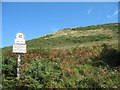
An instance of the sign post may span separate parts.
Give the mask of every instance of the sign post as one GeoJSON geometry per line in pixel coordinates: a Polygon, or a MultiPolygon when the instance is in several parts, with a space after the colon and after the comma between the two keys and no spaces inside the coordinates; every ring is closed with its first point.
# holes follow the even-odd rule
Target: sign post
{"type": "Polygon", "coordinates": [[[16,34],[15,43],[14,41],[13,48],[13,53],[18,53],[18,57],[17,68],[17,76],[19,79],[20,75],[20,60],[21,62],[20,55],[22,53],[26,53],[26,46],[24,36],[24,34],[20,32],[16,34]]]}
{"type": "Polygon", "coordinates": [[[18,53],[18,57],[17,70],[17,77],[20,77],[20,61],[21,61],[20,57],[20,53],[18,53]]]}

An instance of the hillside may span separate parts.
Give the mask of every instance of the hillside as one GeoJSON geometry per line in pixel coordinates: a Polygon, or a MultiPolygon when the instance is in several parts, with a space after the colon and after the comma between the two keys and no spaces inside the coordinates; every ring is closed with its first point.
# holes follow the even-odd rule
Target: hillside
{"type": "Polygon", "coordinates": [[[120,62],[118,58],[120,57],[120,52],[118,49],[118,23],[110,23],[112,24],[107,24],[90,26],[73,28],[67,28],[47,35],[27,41],[27,52],[26,54],[22,54],[21,69],[21,77],[20,79],[16,78],[16,72],[17,54],[13,54],[12,51],[12,46],[3,48],[2,51],[2,55],[3,55],[2,59],[3,65],[2,64],[3,78],[3,88],[44,88],[42,87],[49,88],[120,88],[120,62]]]}

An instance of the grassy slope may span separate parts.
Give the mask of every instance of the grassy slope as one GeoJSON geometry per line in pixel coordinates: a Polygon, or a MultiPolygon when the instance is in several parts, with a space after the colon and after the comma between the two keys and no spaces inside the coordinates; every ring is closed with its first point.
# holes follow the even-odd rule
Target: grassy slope
{"type": "Polygon", "coordinates": [[[20,80],[15,79],[16,71],[16,65],[17,55],[12,53],[12,47],[7,47],[3,49],[3,83],[4,87],[16,87],[21,86],[33,88],[48,87],[78,87],[82,88],[95,87],[99,87],[103,88],[107,87],[116,88],[120,88],[120,75],[119,70],[120,72],[120,66],[118,58],[120,54],[120,53],[117,47],[117,42],[118,24],[117,23],[113,24],[108,24],[92,26],[85,27],[69,28],[52,33],[45,36],[34,39],[27,41],[27,47],[28,51],[27,53],[22,55],[21,71],[22,75],[20,80]]]}
{"type": "MultiPolygon", "coordinates": [[[[50,48],[58,47],[69,46],[76,46],[81,44],[92,43],[90,42],[94,43],[98,43],[100,41],[109,41],[113,40],[114,41],[112,42],[117,41],[118,34],[117,36],[118,30],[118,24],[116,23],[112,24],[108,24],[98,25],[85,27],[69,28],[65,29],[49,34],[42,37],[37,38],[30,40],[27,41],[27,48],[28,50],[32,49],[47,48],[47,49],[50,48]]],[[[5,50],[12,49],[12,45],[11,48],[9,47],[4,48],[3,51],[5,50]]]]}

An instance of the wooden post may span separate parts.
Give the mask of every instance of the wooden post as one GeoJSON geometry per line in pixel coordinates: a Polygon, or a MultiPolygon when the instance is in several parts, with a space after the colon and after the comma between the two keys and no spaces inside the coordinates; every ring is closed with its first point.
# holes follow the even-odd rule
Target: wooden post
{"type": "Polygon", "coordinates": [[[21,62],[20,57],[20,53],[18,53],[18,57],[17,70],[17,76],[19,79],[20,75],[20,60],[21,62]]]}

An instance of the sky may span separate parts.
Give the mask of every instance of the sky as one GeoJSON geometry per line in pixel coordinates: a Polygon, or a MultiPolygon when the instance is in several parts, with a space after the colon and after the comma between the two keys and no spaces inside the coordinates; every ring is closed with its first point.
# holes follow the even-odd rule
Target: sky
{"type": "Polygon", "coordinates": [[[120,10],[118,10],[118,3],[116,2],[3,2],[2,5],[2,47],[10,46],[10,45],[14,44],[14,41],[16,33],[21,32],[23,32],[26,40],[30,40],[56,31],[61,30],[65,28],[71,28],[85,26],[96,25],[110,23],[117,23],[118,21],[118,13],[120,10]]]}

